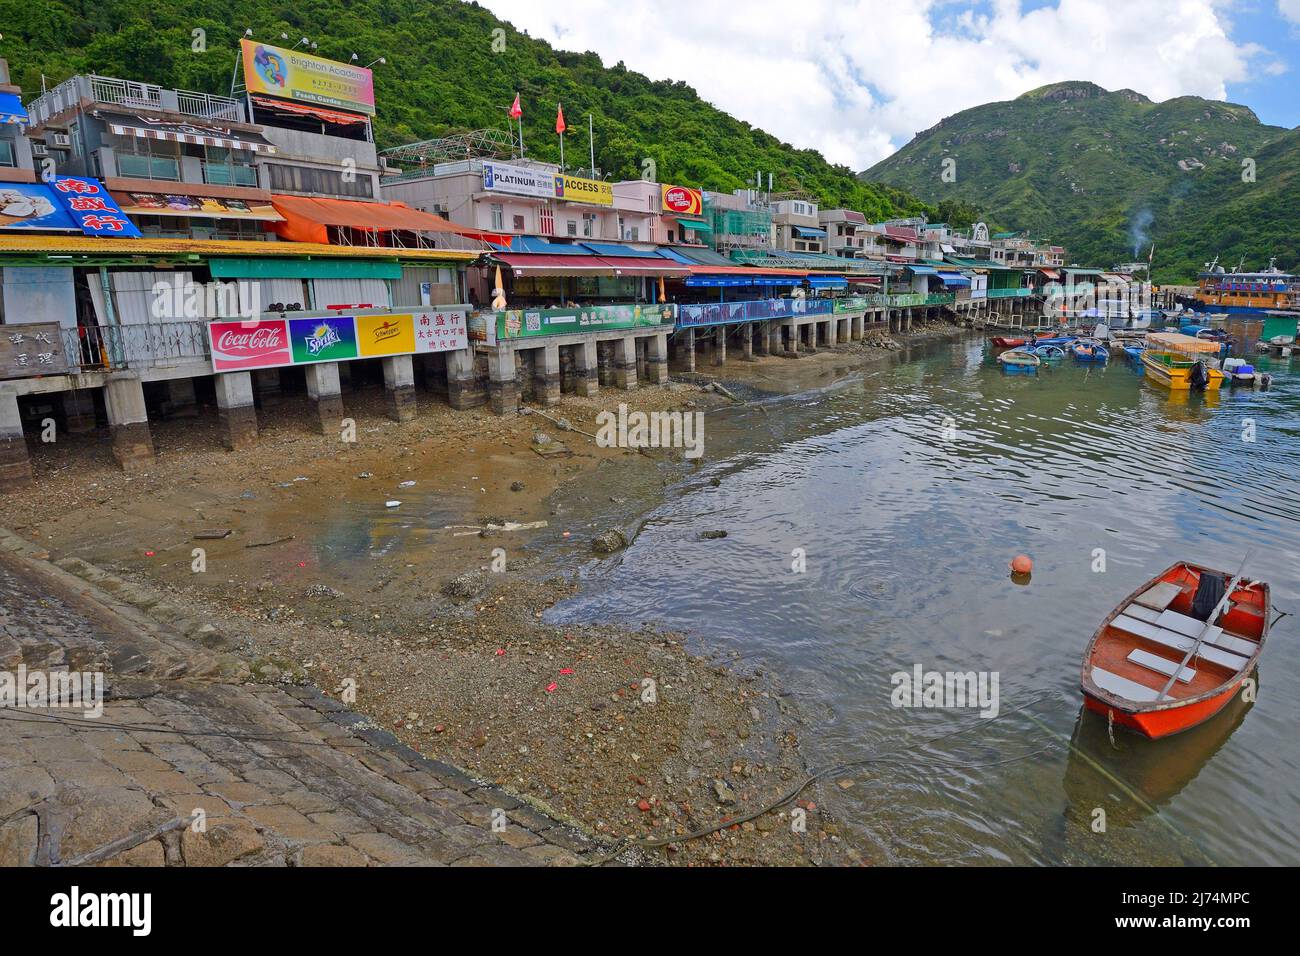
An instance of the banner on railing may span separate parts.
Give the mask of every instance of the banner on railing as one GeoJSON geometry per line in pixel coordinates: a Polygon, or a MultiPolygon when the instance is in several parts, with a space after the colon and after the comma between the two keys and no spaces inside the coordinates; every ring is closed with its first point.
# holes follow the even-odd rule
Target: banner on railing
{"type": "Polygon", "coordinates": [[[217,321],[208,324],[214,372],[226,372],[392,356],[450,351],[468,347],[466,309],[432,309],[400,314],[312,317],[250,321],[217,321]]]}
{"type": "Polygon", "coordinates": [[[813,315],[830,314],[833,310],[832,299],[809,299],[783,298],[745,301],[679,305],[677,326],[682,328],[813,315]]]}
{"type": "Polygon", "coordinates": [[[651,326],[672,325],[676,312],[676,305],[669,304],[630,304],[563,309],[513,310],[479,313],[471,318],[471,337],[477,342],[492,345],[502,340],[627,329],[651,326]]]}

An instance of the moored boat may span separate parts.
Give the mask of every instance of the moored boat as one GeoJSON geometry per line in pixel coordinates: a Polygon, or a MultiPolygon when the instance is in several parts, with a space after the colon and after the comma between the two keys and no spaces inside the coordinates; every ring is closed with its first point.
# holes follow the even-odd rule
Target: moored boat
{"type": "Polygon", "coordinates": [[[990,339],[993,345],[1000,348],[1017,348],[1026,344],[1027,339],[1020,337],[997,336],[990,339]]]}
{"type": "Polygon", "coordinates": [[[1012,349],[997,355],[997,360],[1004,365],[1022,367],[1036,367],[1040,365],[1042,360],[1039,356],[1025,349],[1012,349]]]}
{"type": "Polygon", "coordinates": [[[1182,561],[1135,590],[1110,613],[1093,636],[1082,656],[1081,687],[1087,708],[1122,726],[1154,740],[1197,726],[1216,714],[1230,701],[1257,663],[1269,629],[1270,597],[1269,585],[1182,561]]]}
{"type": "Polygon", "coordinates": [[[1071,352],[1075,360],[1082,363],[1100,364],[1108,361],[1109,353],[1105,347],[1098,342],[1085,340],[1081,340],[1071,345],[1071,352]]]}
{"type": "Polygon", "coordinates": [[[1172,390],[1189,390],[1195,386],[1207,391],[1218,390],[1224,379],[1223,372],[1207,363],[1208,359],[1219,352],[1219,342],[1178,334],[1180,333],[1150,333],[1147,339],[1147,347],[1142,354],[1141,359],[1147,378],[1172,390]]]}

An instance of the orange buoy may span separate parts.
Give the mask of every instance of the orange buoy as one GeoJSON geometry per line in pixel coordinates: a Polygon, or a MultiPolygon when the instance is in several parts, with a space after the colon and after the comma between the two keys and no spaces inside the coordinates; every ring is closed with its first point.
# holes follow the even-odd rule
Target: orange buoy
{"type": "Polygon", "coordinates": [[[1014,573],[1027,575],[1031,573],[1033,568],[1033,564],[1032,560],[1029,556],[1021,554],[1016,556],[1010,563],[1010,568],[1014,573]]]}

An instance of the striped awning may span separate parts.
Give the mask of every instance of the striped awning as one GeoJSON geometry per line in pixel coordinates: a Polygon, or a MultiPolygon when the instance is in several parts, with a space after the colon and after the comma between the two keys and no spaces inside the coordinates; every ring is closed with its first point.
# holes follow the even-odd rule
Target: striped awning
{"type": "Polygon", "coordinates": [[[235,131],[229,128],[202,124],[153,120],[144,116],[110,113],[103,113],[102,117],[111,132],[116,135],[169,141],[271,154],[276,152],[275,147],[259,133],[244,131],[235,131]]]}

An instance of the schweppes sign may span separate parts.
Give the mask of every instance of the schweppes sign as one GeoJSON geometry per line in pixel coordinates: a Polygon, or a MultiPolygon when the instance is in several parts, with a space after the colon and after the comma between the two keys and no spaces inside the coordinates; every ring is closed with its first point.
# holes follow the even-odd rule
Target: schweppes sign
{"type": "Polygon", "coordinates": [[[606,206],[613,206],[612,183],[587,179],[566,175],[556,175],[555,180],[555,198],[565,201],[606,206]]]}
{"type": "Polygon", "coordinates": [[[662,198],[662,211],[671,213],[685,215],[700,215],[702,211],[702,194],[700,190],[684,187],[664,184],[661,188],[662,198]]]}

